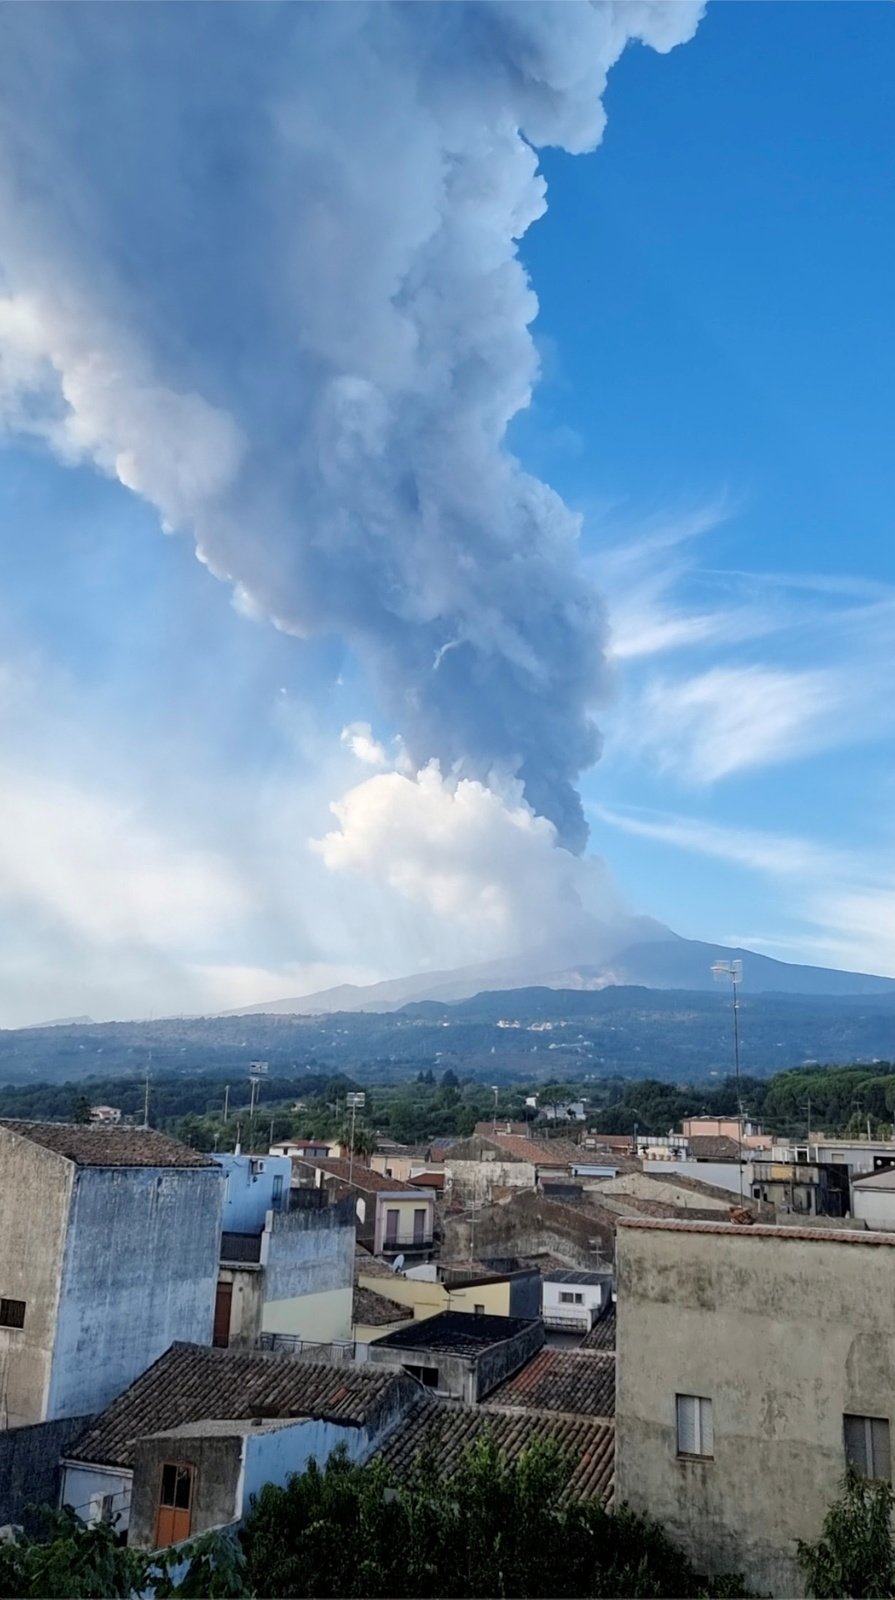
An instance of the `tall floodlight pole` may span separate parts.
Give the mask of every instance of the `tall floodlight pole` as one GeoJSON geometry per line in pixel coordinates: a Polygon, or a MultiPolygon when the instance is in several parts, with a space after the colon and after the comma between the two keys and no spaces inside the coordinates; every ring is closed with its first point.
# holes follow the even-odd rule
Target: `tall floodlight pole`
{"type": "Polygon", "coordinates": [[[354,1092],[346,1095],[346,1103],[351,1113],[349,1160],[349,1185],[353,1180],[353,1165],[355,1134],[355,1122],[357,1109],[365,1106],[365,1092],[354,1092]]]}
{"type": "Polygon", "coordinates": [[[739,1187],[741,1204],[744,1198],[743,1187],[743,1107],[741,1089],[738,1014],[738,987],[742,980],[742,960],[736,959],[732,961],[720,961],[713,964],[711,970],[716,979],[730,981],[732,991],[735,1062],[735,1072],[738,1121],[739,1187]]]}
{"type": "Polygon", "coordinates": [[[499,1085],[491,1085],[494,1098],[493,1133],[496,1134],[497,1130],[498,1111],[499,1085]]]}

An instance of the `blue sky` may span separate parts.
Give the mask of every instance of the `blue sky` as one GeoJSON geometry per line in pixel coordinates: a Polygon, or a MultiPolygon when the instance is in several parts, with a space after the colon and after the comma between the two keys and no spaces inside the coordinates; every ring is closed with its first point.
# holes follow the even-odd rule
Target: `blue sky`
{"type": "MultiPolygon", "coordinates": [[[[407,632],[443,584],[434,545],[424,581],[414,577],[397,643],[363,614],[364,589],[378,582],[359,546],[316,560],[339,540],[333,517],[294,555],[292,527],[323,492],[310,477],[294,491],[290,454],[318,437],[287,387],[312,397],[322,364],[400,393],[393,328],[374,339],[380,280],[357,265],[383,248],[381,236],[420,226],[387,185],[348,249],[333,311],[307,265],[306,231],[293,249],[284,221],[270,237],[284,253],[281,276],[264,273],[263,248],[239,247],[218,307],[207,256],[171,194],[171,241],[183,225],[183,259],[163,248],[144,283],[127,251],[127,202],[88,185],[67,210],[52,198],[36,224],[16,172],[0,172],[0,717],[3,723],[4,845],[0,852],[0,940],[8,977],[0,994],[0,1023],[222,1007],[490,956],[532,941],[528,928],[563,929],[570,897],[606,917],[621,903],[696,937],[743,942],[785,958],[895,973],[895,854],[892,835],[895,169],[890,158],[895,17],[890,6],[716,2],[667,54],[635,42],[608,68],[603,143],[589,154],[549,148],[539,152],[548,210],[523,233],[520,254],[541,307],[532,328],[542,375],[509,427],[509,444],[527,470],[551,485],[581,519],[581,565],[556,577],[558,596],[596,588],[607,607],[609,671],[580,679],[604,737],[603,758],[580,781],[591,846],[608,863],[617,890],[595,887],[529,812],[506,770],[500,724],[517,712],[485,690],[481,720],[403,682],[418,657],[407,632]],[[149,365],[176,394],[200,395],[195,410],[146,402],[149,365]],[[419,761],[441,759],[441,779],[419,786],[419,761]],[[252,470],[240,477],[238,433],[249,436],[252,470]],[[47,394],[46,370],[61,375],[61,397],[47,394]],[[79,295],[77,338],[63,316],[79,295]],[[493,765],[483,727],[493,705],[493,765]]],[[[207,162],[199,179],[209,239],[233,214],[244,159],[239,117],[226,137],[207,109],[194,140],[207,162]]],[[[481,395],[525,391],[527,357],[521,280],[496,304],[494,361],[481,395]]],[[[50,161],[65,117],[77,127],[91,79],[72,71],[59,94],[63,112],[36,106],[30,159],[50,161]]],[[[57,40],[59,57],[95,65],[117,47],[101,20],[57,40]]],[[[480,191],[465,249],[486,251],[475,229],[501,185],[478,148],[465,158],[480,191]]],[[[271,187],[300,230],[328,180],[325,160],[307,190],[271,187]]],[[[99,132],[122,129],[135,110],[105,75],[99,132]]],[[[524,147],[507,148],[501,179],[531,203],[524,147]]],[[[474,603],[480,626],[503,639],[496,585],[493,615],[483,579],[474,603]]],[[[164,154],[149,182],[147,218],[167,204],[164,154]]],[[[47,45],[23,25],[14,47],[40,63],[47,45]]],[[[463,655],[463,629],[443,634],[437,660],[463,655]]],[[[369,187],[344,184],[352,228],[369,187]]],[[[475,273],[455,301],[476,324],[475,273]]],[[[381,483],[356,513],[379,527],[381,483]]],[[[408,195],[427,181],[423,155],[407,175],[408,195]]],[[[148,118],[165,109],[149,92],[154,64],[144,67],[148,118]]],[[[523,105],[535,143],[541,109],[523,105]]],[[[0,81],[0,101],[16,110],[10,81],[0,81]]]]}

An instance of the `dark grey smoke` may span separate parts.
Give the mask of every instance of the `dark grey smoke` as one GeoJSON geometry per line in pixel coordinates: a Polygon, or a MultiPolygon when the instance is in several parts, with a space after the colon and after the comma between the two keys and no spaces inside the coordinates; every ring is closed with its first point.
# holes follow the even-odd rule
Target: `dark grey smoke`
{"type": "Polygon", "coordinates": [[[72,461],[90,460],[154,503],[170,528],[191,533],[207,566],[234,585],[241,605],[295,633],[341,636],[371,674],[412,755],[479,777],[517,771],[530,804],[577,850],[587,838],[575,781],[600,753],[593,713],[604,691],[603,608],[578,568],[576,518],[548,487],[525,473],[504,447],[507,422],[528,402],[537,367],[529,329],[537,305],[516,255],[516,243],[546,204],[533,145],[588,150],[600,139],[604,77],[630,37],[664,50],[692,35],[702,7],[687,0],[528,4],[5,6],[0,15],[0,423],[37,434],[72,461]]]}

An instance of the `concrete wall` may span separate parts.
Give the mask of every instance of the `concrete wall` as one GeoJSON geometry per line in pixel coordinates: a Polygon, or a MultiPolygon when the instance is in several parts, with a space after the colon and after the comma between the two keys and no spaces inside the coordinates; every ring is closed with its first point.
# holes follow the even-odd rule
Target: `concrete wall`
{"type": "Polygon", "coordinates": [[[455,1159],[449,1153],[445,1163],[445,1192],[447,1198],[465,1205],[490,1203],[494,1189],[535,1189],[537,1180],[536,1168],[532,1163],[496,1159],[490,1160],[471,1160],[455,1159]]]}
{"type": "MultiPolygon", "coordinates": [[[[633,1172],[588,1186],[590,1191],[620,1197],[626,1196],[664,1202],[682,1209],[702,1212],[717,1211],[720,1219],[727,1220],[733,1196],[726,1198],[716,1197],[692,1190],[674,1182],[675,1172],[649,1174],[661,1163],[648,1163],[648,1172],[633,1172]]],[[[744,1193],[748,1201],[750,1191],[748,1181],[744,1177],[744,1193]]],[[[713,1181],[703,1173],[699,1180],[705,1184],[713,1181]]],[[[688,1167],[698,1167],[699,1163],[688,1163],[688,1167]]]]}
{"type": "Polygon", "coordinates": [[[316,1419],[302,1419],[289,1426],[249,1436],[245,1439],[244,1470],[240,1516],[248,1516],[253,1501],[267,1482],[284,1486],[290,1475],[303,1473],[312,1459],[322,1468],[335,1449],[343,1444],[351,1460],[362,1461],[372,1451],[373,1445],[366,1431],[360,1428],[316,1419]]]}
{"type": "Polygon", "coordinates": [[[155,1549],[158,1504],[162,1467],[165,1462],[175,1461],[187,1463],[195,1470],[190,1536],[227,1525],[238,1518],[242,1499],[243,1439],[241,1431],[230,1435],[222,1432],[204,1436],[176,1429],[173,1433],[152,1436],[138,1441],[135,1451],[132,1497],[127,1543],[137,1548],[155,1549]]]}
{"type": "MultiPolygon", "coordinates": [[[[84,1523],[98,1520],[102,1496],[112,1496],[112,1517],[117,1532],[126,1533],[129,1525],[133,1475],[131,1471],[124,1471],[106,1467],[95,1467],[79,1463],[65,1463],[62,1468],[62,1483],[60,1504],[73,1508],[84,1523]]],[[[64,1419],[64,1423],[49,1424],[53,1427],[71,1423],[72,1419],[64,1419]]]]}
{"type": "Polygon", "coordinates": [[[505,1202],[481,1211],[473,1224],[468,1217],[456,1218],[447,1213],[444,1218],[443,1258],[456,1260],[509,1257],[529,1257],[549,1253],[571,1266],[592,1270],[613,1260],[616,1215],[595,1204],[572,1206],[555,1201],[533,1190],[513,1196],[505,1202]]]}
{"type": "MultiPolygon", "coordinates": [[[[709,1162],[682,1159],[678,1160],[649,1160],[645,1165],[647,1172],[668,1175],[676,1174],[731,1191],[733,1201],[738,1201],[740,1192],[740,1168],[737,1163],[709,1162]]],[[[744,1198],[747,1204],[751,1196],[752,1168],[750,1163],[744,1162],[742,1172],[742,1182],[744,1198]]],[[[697,1204],[695,1195],[692,1200],[697,1204]]]]}
{"type": "MultiPolygon", "coordinates": [[[[37,1423],[48,1417],[47,1404],[68,1212],[75,1167],[65,1160],[5,1128],[0,1128],[0,1177],[2,1181],[2,1204],[0,1208],[0,1295],[26,1302],[24,1325],[21,1329],[0,1328],[0,1428],[37,1423]]],[[[77,1408],[84,1412],[99,1408],[87,1405],[77,1408]]]]}
{"type": "Polygon", "coordinates": [[[844,1468],[843,1415],[849,1413],[895,1418],[895,1240],[879,1234],[697,1225],[621,1223],[618,1233],[617,1429],[616,1498],[659,1520],[704,1571],[740,1570],[756,1591],[787,1596],[801,1593],[794,1541],[817,1539],[827,1507],[837,1496],[844,1468]],[[708,1397],[713,1405],[714,1458],[705,1462],[676,1456],[675,1396],[679,1393],[708,1397]]]}
{"type": "Polygon", "coordinates": [[[231,1348],[252,1348],[256,1346],[262,1329],[264,1294],[264,1269],[259,1265],[248,1265],[240,1267],[221,1267],[219,1271],[219,1282],[230,1284],[232,1289],[229,1344],[231,1348]]]}
{"type": "Polygon", "coordinates": [[[351,1338],[355,1241],[354,1207],[350,1197],[333,1205],[273,1214],[262,1244],[262,1263],[264,1271],[262,1331],[266,1333],[287,1333],[320,1343],[351,1338]]]}
{"type": "Polygon", "coordinates": [[[224,1169],[225,1187],[222,1227],[226,1232],[257,1233],[263,1229],[267,1212],[272,1209],[285,1211],[288,1207],[292,1172],[292,1163],[288,1156],[256,1156],[221,1153],[212,1157],[224,1169]],[[280,1202],[274,1200],[274,1188],[277,1177],[280,1181],[280,1202]]]}
{"type": "Polygon", "coordinates": [[[884,1231],[895,1231],[895,1190],[855,1186],[851,1189],[851,1206],[852,1216],[865,1222],[869,1229],[884,1231]]]}
{"type": "Polygon", "coordinates": [[[223,1197],[223,1177],[220,1167],[202,1168],[77,1168],[72,1195],[47,1409],[48,1418],[99,1411],[132,1382],[176,1340],[211,1344],[223,1197]]]}
{"type": "Polygon", "coordinates": [[[0,1431],[0,1525],[13,1524],[31,1527],[35,1519],[29,1515],[29,1508],[58,1505],[62,1476],[60,1458],[75,1439],[86,1430],[92,1418],[68,1418],[0,1431]]]}
{"type": "Polygon", "coordinates": [[[545,1343],[544,1325],[539,1319],[513,1337],[468,1356],[425,1347],[403,1348],[373,1343],[367,1346],[368,1360],[378,1365],[399,1365],[412,1376],[415,1368],[437,1369],[439,1375],[438,1392],[449,1395],[468,1404],[475,1404],[528,1361],[545,1343]]]}

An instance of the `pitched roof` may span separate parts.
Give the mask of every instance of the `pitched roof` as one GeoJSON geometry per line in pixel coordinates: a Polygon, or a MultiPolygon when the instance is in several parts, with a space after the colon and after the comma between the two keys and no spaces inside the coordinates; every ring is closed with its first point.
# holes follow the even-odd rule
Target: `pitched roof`
{"type": "Polygon", "coordinates": [[[352,1164],[347,1159],[335,1158],[297,1158],[299,1166],[307,1166],[348,1183],[355,1189],[393,1193],[404,1191],[410,1194],[420,1194],[419,1186],[381,1174],[356,1159],[352,1164]]]}
{"type": "Polygon", "coordinates": [[[424,1398],[416,1403],[377,1453],[400,1477],[408,1473],[419,1454],[433,1452],[442,1476],[449,1477],[458,1469],[466,1449],[488,1434],[511,1462],[538,1439],[555,1439],[576,1462],[563,1498],[611,1500],[613,1494],[615,1430],[613,1422],[589,1417],[567,1417],[536,1410],[514,1413],[491,1410],[487,1404],[474,1407],[447,1404],[424,1398]]]}
{"type": "Polygon", "coordinates": [[[534,1408],[543,1411],[613,1418],[615,1413],[615,1356],[589,1350],[547,1347],[542,1350],[488,1396],[489,1406],[534,1408]]]}
{"type": "Polygon", "coordinates": [[[378,1407],[392,1384],[408,1382],[403,1376],[385,1367],[325,1364],[268,1352],[227,1350],[178,1342],[111,1404],[65,1454],[71,1459],[122,1467],[132,1467],[135,1441],[143,1436],[207,1420],[298,1417],[315,1417],[360,1427],[378,1407]]]}
{"type": "Polygon", "coordinates": [[[201,1167],[221,1169],[214,1160],[177,1140],[154,1130],[96,1124],[77,1124],[28,1121],[15,1119],[0,1119],[0,1127],[81,1166],[102,1167],[201,1167]]]}
{"type": "Polygon", "coordinates": [[[737,1141],[727,1136],[705,1135],[693,1135],[688,1138],[688,1147],[691,1155],[697,1160],[721,1162],[738,1162],[740,1158],[740,1148],[737,1141]]]}
{"type": "Polygon", "coordinates": [[[354,1288],[353,1305],[353,1322],[369,1326],[385,1326],[402,1321],[406,1321],[413,1317],[413,1309],[397,1302],[386,1295],[363,1286],[358,1286],[354,1288]]]}
{"type": "Polygon", "coordinates": [[[578,1348],[587,1350],[614,1351],[616,1344],[616,1305],[615,1301],[610,1301],[600,1318],[593,1325],[578,1348]]]}
{"type": "Polygon", "coordinates": [[[482,1135],[491,1144],[495,1145],[513,1159],[541,1166],[564,1168],[581,1159],[581,1153],[577,1146],[565,1141],[555,1140],[537,1141],[528,1137],[503,1134],[499,1132],[482,1135]]]}

